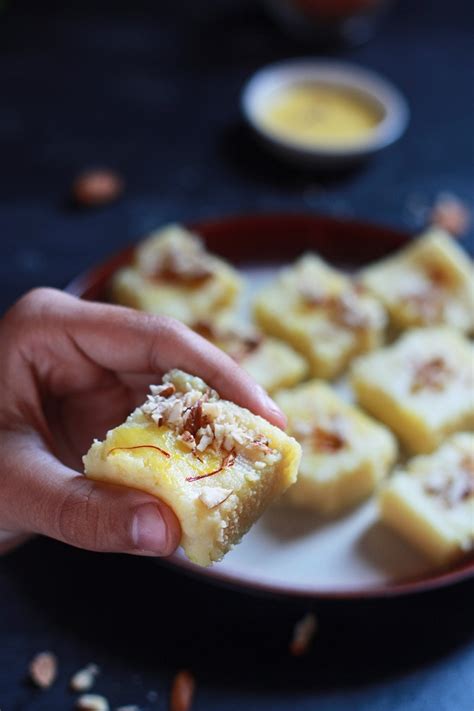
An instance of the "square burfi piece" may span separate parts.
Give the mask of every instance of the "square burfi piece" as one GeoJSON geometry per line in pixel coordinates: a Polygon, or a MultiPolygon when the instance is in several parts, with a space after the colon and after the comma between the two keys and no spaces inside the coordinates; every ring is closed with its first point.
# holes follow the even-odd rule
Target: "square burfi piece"
{"type": "Polygon", "coordinates": [[[308,373],[308,362],[289,345],[283,341],[267,336],[253,326],[241,323],[233,319],[227,320],[202,321],[194,324],[194,329],[228,354],[245,370],[252,376],[254,380],[270,393],[280,388],[293,386],[302,380],[308,373]]]}
{"type": "Polygon", "coordinates": [[[360,357],[354,364],[352,372],[352,384],[360,404],[394,431],[408,450],[413,453],[429,453],[438,447],[447,436],[456,431],[470,429],[474,423],[474,352],[472,344],[456,331],[443,327],[411,330],[394,344],[377,352],[360,357]]]}
{"type": "Polygon", "coordinates": [[[301,444],[303,453],[297,481],[288,491],[282,499],[293,505],[310,509],[326,514],[336,514],[348,507],[356,504],[373,493],[379,482],[386,476],[395,460],[397,449],[396,440],[390,431],[341,399],[331,387],[323,382],[314,380],[290,390],[282,391],[276,396],[276,400],[287,416],[289,424],[288,430],[301,444]]]}
{"type": "Polygon", "coordinates": [[[446,564],[474,550],[474,435],[470,433],[458,433],[447,440],[441,448],[431,455],[420,456],[411,460],[404,469],[397,470],[393,477],[382,491],[379,499],[381,519],[437,564],[446,564]]]}
{"type": "Polygon", "coordinates": [[[306,357],[310,364],[312,374],[317,377],[333,378],[344,370],[353,356],[370,350],[381,344],[386,320],[384,309],[374,298],[355,287],[349,278],[331,267],[315,255],[307,254],[294,265],[282,271],[278,278],[258,295],[254,305],[254,312],[257,323],[266,333],[286,341],[306,357]]]}
{"type": "Polygon", "coordinates": [[[285,491],[296,479],[301,453],[299,443],[258,416],[232,402],[223,400],[199,378],[174,369],[164,376],[162,385],[152,387],[147,402],[132,413],[125,423],[108,432],[105,441],[95,441],[84,459],[85,473],[90,478],[143,490],[165,501],[174,511],[181,524],[183,549],[190,560],[199,565],[206,566],[221,559],[226,552],[236,544],[273,499],[285,491]]]}
{"type": "Polygon", "coordinates": [[[402,330],[409,327],[442,324],[450,326],[466,333],[471,332],[474,327],[474,283],[470,258],[447,233],[438,228],[431,228],[411,245],[392,256],[368,268],[361,273],[361,281],[387,308],[393,325],[396,330],[402,330]]]}
{"type": "Polygon", "coordinates": [[[242,282],[237,272],[223,260],[216,257],[206,251],[200,238],[178,225],[171,225],[152,234],[136,248],[133,264],[118,271],[112,280],[111,289],[112,299],[117,303],[153,313],[174,317],[187,324],[208,317],[234,304],[241,290],[242,282]]]}

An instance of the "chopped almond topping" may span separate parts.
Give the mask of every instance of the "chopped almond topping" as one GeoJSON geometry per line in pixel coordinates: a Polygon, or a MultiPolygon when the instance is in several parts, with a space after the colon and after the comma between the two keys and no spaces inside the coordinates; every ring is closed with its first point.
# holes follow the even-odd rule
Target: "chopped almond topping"
{"type": "Polygon", "coordinates": [[[313,431],[313,444],[316,450],[326,453],[332,453],[340,451],[346,444],[346,441],[342,435],[335,431],[330,431],[317,426],[313,431]]]}
{"type": "Polygon", "coordinates": [[[151,269],[147,270],[147,276],[151,279],[172,282],[184,283],[188,286],[198,286],[209,279],[214,275],[214,271],[209,264],[209,256],[206,252],[202,243],[196,236],[177,245],[170,242],[161,245],[161,249],[154,255],[154,263],[151,269]]]}
{"type": "MultiPolygon", "coordinates": [[[[229,453],[242,453],[250,462],[263,458],[266,464],[274,464],[282,456],[278,451],[270,447],[268,440],[244,424],[232,404],[221,400],[216,392],[212,390],[199,378],[191,376],[176,369],[164,376],[164,384],[173,383],[176,392],[167,397],[163,396],[162,386],[151,386],[151,393],[140,410],[160,426],[165,425],[176,432],[179,440],[190,449],[194,455],[205,451],[208,447],[219,453],[225,450],[229,453]]],[[[228,461],[225,466],[232,466],[228,461]]]]}
{"type": "Polygon", "coordinates": [[[201,492],[199,498],[206,507],[211,510],[217,507],[226,501],[230,497],[234,490],[221,487],[216,487],[206,486],[201,489],[201,492]]]}
{"type": "Polygon", "coordinates": [[[213,342],[220,347],[236,361],[240,362],[253,352],[258,349],[264,340],[264,336],[255,329],[246,326],[241,328],[236,325],[231,327],[219,326],[209,321],[198,321],[194,326],[194,330],[204,337],[213,342]]]}
{"type": "Polygon", "coordinates": [[[152,386],[147,401],[141,408],[142,412],[159,425],[165,425],[176,432],[178,438],[196,456],[210,448],[220,455],[224,449],[228,454],[228,460],[224,466],[231,466],[230,460],[238,454],[242,454],[250,461],[263,458],[266,464],[273,464],[282,456],[279,452],[271,448],[268,441],[252,429],[245,425],[233,405],[221,400],[216,392],[208,388],[202,380],[178,371],[173,371],[164,377],[165,383],[172,382],[176,389],[174,393],[167,397],[163,396],[161,386],[152,386]]]}
{"type": "Polygon", "coordinates": [[[208,418],[203,413],[202,401],[201,399],[189,408],[184,420],[184,430],[189,433],[194,437],[200,429],[206,427],[208,423],[208,418]]]}
{"type": "Polygon", "coordinates": [[[307,306],[311,307],[324,309],[327,313],[330,320],[342,327],[354,330],[364,329],[370,326],[370,318],[368,314],[364,312],[359,298],[360,294],[358,289],[352,288],[339,294],[328,294],[321,291],[316,288],[308,288],[308,285],[302,285],[299,290],[300,295],[307,306]]]}
{"type": "Polygon", "coordinates": [[[424,483],[424,488],[427,493],[439,497],[445,505],[451,508],[474,495],[474,457],[471,455],[466,455],[460,460],[458,468],[448,470],[434,470],[429,474],[424,483]]]}
{"type": "Polygon", "coordinates": [[[293,428],[294,434],[300,441],[305,442],[315,450],[324,453],[335,453],[339,451],[347,445],[349,440],[349,424],[346,418],[339,414],[334,414],[324,418],[316,424],[306,421],[298,421],[294,423],[293,428]]]}
{"type": "Polygon", "coordinates": [[[449,276],[445,269],[443,269],[441,265],[437,265],[433,264],[428,266],[426,270],[426,274],[433,285],[439,288],[445,287],[449,285],[449,276]]]}
{"type": "Polygon", "coordinates": [[[444,389],[453,374],[453,371],[442,357],[438,356],[416,366],[411,385],[411,392],[415,393],[426,389],[439,391],[444,389]]]}
{"type": "Polygon", "coordinates": [[[364,329],[370,326],[370,320],[367,314],[363,312],[355,298],[355,294],[350,292],[340,294],[340,298],[333,298],[328,305],[328,309],[330,317],[334,322],[341,326],[354,330],[364,329]]]}
{"type": "Polygon", "coordinates": [[[167,398],[173,395],[176,391],[176,389],[173,383],[164,383],[160,392],[161,396],[167,398]]]}
{"type": "Polygon", "coordinates": [[[443,317],[445,305],[445,295],[439,285],[431,285],[422,290],[401,295],[401,301],[408,306],[423,323],[427,324],[439,322],[443,317]]]}

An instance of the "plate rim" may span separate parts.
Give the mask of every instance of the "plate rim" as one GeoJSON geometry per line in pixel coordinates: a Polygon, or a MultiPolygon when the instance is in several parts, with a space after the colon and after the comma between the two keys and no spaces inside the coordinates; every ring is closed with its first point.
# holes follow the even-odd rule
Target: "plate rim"
{"type": "MultiPolygon", "coordinates": [[[[216,567],[201,568],[176,553],[166,559],[159,559],[161,563],[206,582],[223,585],[238,591],[287,599],[312,600],[357,601],[396,598],[438,590],[474,578],[474,556],[458,562],[457,567],[435,571],[427,576],[426,574],[386,584],[363,586],[355,588],[319,588],[309,585],[295,586],[243,578],[236,574],[216,567]]],[[[336,223],[356,229],[383,230],[386,235],[390,235],[401,244],[408,242],[413,235],[410,231],[399,228],[363,220],[344,218],[316,213],[288,212],[271,212],[231,214],[211,219],[192,220],[183,222],[184,226],[206,236],[206,231],[222,230],[231,223],[235,226],[256,223],[266,224],[279,220],[292,221],[306,227],[312,225],[316,228],[320,224],[336,223]]],[[[131,256],[139,239],[81,272],[64,287],[64,291],[79,298],[83,298],[92,282],[96,285],[105,279],[105,275],[119,267],[131,256]]]]}

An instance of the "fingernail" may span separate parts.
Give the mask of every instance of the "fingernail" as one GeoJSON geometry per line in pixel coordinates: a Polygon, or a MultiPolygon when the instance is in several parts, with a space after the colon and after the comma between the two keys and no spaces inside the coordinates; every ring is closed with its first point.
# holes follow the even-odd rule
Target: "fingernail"
{"type": "Polygon", "coordinates": [[[274,401],[262,387],[258,386],[260,397],[263,405],[276,417],[283,422],[286,427],[287,420],[285,415],[282,411],[276,404],[274,401]]]}
{"type": "Polygon", "coordinates": [[[135,548],[144,553],[152,555],[166,555],[168,544],[167,528],[166,524],[157,505],[150,503],[141,505],[136,511],[132,523],[132,538],[135,548]]]}

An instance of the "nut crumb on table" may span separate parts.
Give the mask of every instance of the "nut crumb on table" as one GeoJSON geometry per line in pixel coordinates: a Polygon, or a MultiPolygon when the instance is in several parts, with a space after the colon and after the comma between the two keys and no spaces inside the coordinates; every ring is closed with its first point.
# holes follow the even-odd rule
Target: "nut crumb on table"
{"type": "Polygon", "coordinates": [[[48,689],[54,682],[57,676],[58,670],[58,665],[57,658],[51,651],[45,651],[37,654],[31,661],[29,667],[30,678],[35,685],[42,689],[48,689]]]}

